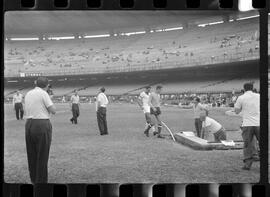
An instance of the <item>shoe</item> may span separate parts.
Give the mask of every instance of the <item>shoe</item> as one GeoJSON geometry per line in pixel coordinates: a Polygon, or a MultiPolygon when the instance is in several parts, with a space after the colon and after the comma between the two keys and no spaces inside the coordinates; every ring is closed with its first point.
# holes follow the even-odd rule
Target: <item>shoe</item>
{"type": "Polygon", "coordinates": [[[165,137],[159,134],[157,137],[158,138],[165,138],[165,137]]]}
{"type": "Polygon", "coordinates": [[[144,133],[148,138],[149,136],[149,131],[145,130],[144,133]]]}
{"type": "Polygon", "coordinates": [[[154,131],[153,134],[154,136],[158,134],[158,132],[154,131]]]}
{"type": "Polygon", "coordinates": [[[73,119],[71,118],[70,120],[73,125],[73,119]]]}
{"type": "Polygon", "coordinates": [[[250,159],[244,162],[244,166],[241,168],[244,170],[250,170],[250,169],[252,165],[252,160],[250,159]]]}
{"type": "Polygon", "coordinates": [[[260,157],[258,156],[254,156],[253,159],[253,161],[258,162],[256,161],[260,161],[260,157]]]}
{"type": "Polygon", "coordinates": [[[250,170],[250,167],[244,166],[243,165],[242,170],[250,170]]]}

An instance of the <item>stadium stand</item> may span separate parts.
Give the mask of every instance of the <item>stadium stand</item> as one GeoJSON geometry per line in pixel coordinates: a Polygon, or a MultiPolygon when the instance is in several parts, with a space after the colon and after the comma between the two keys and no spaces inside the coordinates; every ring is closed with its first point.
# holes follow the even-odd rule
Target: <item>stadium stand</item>
{"type": "Polygon", "coordinates": [[[5,77],[20,76],[20,73],[39,73],[49,75],[70,75],[86,73],[126,72],[140,70],[153,70],[158,69],[213,64],[224,62],[241,61],[245,60],[258,59],[259,55],[259,46],[258,19],[250,19],[248,20],[238,21],[210,26],[191,28],[187,30],[149,33],[139,35],[127,36],[114,36],[107,38],[85,39],[63,40],[25,41],[5,41],[5,77]]]}

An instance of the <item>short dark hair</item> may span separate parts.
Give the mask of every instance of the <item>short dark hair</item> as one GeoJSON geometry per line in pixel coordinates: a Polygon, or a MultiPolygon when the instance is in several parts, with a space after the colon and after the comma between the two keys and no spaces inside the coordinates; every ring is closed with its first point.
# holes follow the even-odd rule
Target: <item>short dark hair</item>
{"type": "Polygon", "coordinates": [[[243,86],[245,91],[252,91],[253,89],[253,84],[251,83],[245,83],[244,86],[243,86]]]}
{"type": "Polygon", "coordinates": [[[156,88],[157,89],[162,89],[162,86],[161,85],[157,85],[156,88]]]}
{"type": "Polygon", "coordinates": [[[146,89],[150,89],[152,87],[150,86],[145,86],[146,89]]]}
{"type": "Polygon", "coordinates": [[[43,88],[47,87],[47,86],[49,82],[47,78],[45,77],[38,77],[36,81],[37,88],[38,87],[43,88]]]}
{"type": "Polygon", "coordinates": [[[104,93],[105,91],[105,87],[101,87],[100,90],[100,91],[104,93]]]}
{"type": "Polygon", "coordinates": [[[199,97],[195,97],[195,100],[198,102],[200,102],[200,98],[199,97]]]}

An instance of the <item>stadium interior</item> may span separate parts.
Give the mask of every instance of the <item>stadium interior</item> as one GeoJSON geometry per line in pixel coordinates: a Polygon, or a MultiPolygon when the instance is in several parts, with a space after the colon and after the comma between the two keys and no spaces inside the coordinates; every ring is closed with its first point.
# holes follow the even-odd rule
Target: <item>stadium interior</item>
{"type": "MultiPolygon", "coordinates": [[[[33,27],[31,32],[17,22],[17,27],[6,25],[5,58],[5,88],[4,95],[9,98],[19,88],[24,93],[33,87],[33,82],[36,77],[42,75],[49,76],[53,87],[55,96],[69,96],[76,88],[80,95],[96,95],[98,87],[105,86],[109,95],[121,95],[125,93],[137,94],[140,87],[151,84],[161,83],[165,86],[164,93],[201,92],[231,92],[233,86],[235,91],[241,91],[243,82],[250,81],[255,81],[255,86],[259,91],[259,20],[256,16],[257,12],[252,11],[238,16],[233,12],[226,12],[221,16],[214,13],[199,12],[194,16],[176,12],[154,12],[143,17],[135,13],[118,13],[108,12],[104,14],[96,13],[97,22],[91,19],[88,23],[92,23],[88,28],[84,25],[78,24],[79,17],[84,24],[93,13],[74,14],[71,27],[67,22],[61,24],[63,17],[68,17],[65,12],[50,15],[45,12],[35,17],[25,16],[20,19],[33,27]],[[42,17],[43,21],[49,20],[55,22],[50,22],[45,30],[43,26],[35,22],[42,17]],[[37,40],[16,40],[15,37],[19,38],[39,37],[37,40]],[[104,37],[95,37],[87,38],[87,35],[103,35],[104,37]],[[60,35],[65,37],[61,40],[60,35]],[[120,19],[125,16],[125,20],[120,19]],[[70,35],[74,39],[69,39],[70,35]]],[[[8,18],[11,25],[20,13],[8,18]]]]}

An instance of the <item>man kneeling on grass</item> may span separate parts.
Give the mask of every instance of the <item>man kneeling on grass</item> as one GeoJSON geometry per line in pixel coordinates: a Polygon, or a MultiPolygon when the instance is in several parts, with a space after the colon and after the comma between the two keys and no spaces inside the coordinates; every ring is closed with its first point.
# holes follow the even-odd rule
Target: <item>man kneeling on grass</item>
{"type": "Polygon", "coordinates": [[[207,116],[205,111],[204,111],[200,113],[200,119],[202,122],[202,133],[209,132],[213,133],[215,141],[216,142],[220,142],[224,140],[226,140],[226,133],[224,128],[220,123],[213,119],[207,116]]]}

